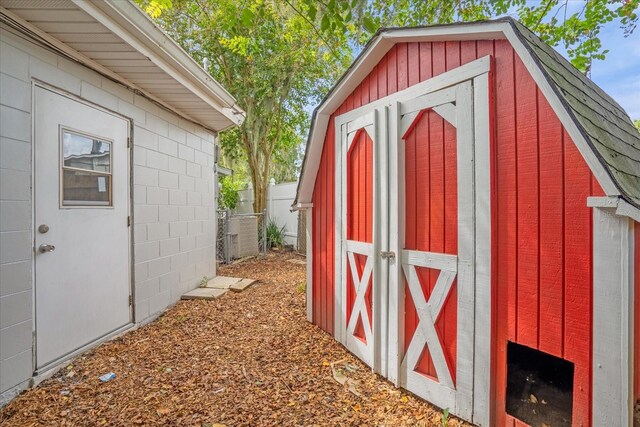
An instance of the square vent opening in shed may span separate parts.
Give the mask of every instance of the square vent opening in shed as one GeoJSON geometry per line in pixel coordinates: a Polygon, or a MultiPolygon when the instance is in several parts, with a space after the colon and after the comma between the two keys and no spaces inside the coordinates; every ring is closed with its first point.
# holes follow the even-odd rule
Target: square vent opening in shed
{"type": "Polygon", "coordinates": [[[568,361],[528,347],[508,341],[507,352],[507,396],[506,409],[508,414],[534,427],[545,425],[556,427],[571,426],[572,414],[573,392],[574,364],[568,361]]]}

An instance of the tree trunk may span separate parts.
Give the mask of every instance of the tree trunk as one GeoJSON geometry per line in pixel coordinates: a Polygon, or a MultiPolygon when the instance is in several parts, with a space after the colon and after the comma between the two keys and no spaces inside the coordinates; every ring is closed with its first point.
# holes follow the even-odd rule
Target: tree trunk
{"type": "Polygon", "coordinates": [[[254,203],[253,201],[254,212],[259,213],[263,211],[266,207],[266,202],[267,190],[266,192],[267,183],[262,181],[260,178],[254,185],[254,203]]]}

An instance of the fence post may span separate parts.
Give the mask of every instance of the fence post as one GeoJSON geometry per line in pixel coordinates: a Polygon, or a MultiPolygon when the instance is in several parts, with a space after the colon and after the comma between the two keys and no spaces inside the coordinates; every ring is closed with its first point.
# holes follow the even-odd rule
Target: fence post
{"type": "Polygon", "coordinates": [[[263,216],[263,224],[262,229],[263,239],[263,252],[262,250],[263,256],[266,256],[267,252],[267,227],[268,223],[267,218],[267,209],[265,209],[264,208],[262,218],[263,216]]]}
{"type": "Polygon", "coordinates": [[[228,208],[225,213],[225,263],[230,265],[231,261],[231,246],[232,242],[230,228],[230,212],[228,208]]]}

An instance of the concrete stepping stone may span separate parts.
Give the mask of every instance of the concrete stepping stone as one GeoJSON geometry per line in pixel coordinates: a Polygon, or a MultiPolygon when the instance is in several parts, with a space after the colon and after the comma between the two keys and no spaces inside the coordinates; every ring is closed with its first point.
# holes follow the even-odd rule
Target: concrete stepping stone
{"type": "Polygon", "coordinates": [[[208,281],[204,288],[226,289],[228,289],[233,285],[239,282],[244,279],[239,278],[222,276],[217,276],[208,281]]]}
{"type": "Polygon", "coordinates": [[[241,292],[245,290],[255,283],[257,281],[253,279],[241,279],[240,281],[232,285],[231,285],[229,289],[234,292],[241,292]]]}
{"type": "Polygon", "coordinates": [[[227,289],[220,289],[212,288],[200,287],[186,293],[181,296],[182,300],[197,299],[202,299],[209,300],[219,298],[227,292],[227,289]]]}

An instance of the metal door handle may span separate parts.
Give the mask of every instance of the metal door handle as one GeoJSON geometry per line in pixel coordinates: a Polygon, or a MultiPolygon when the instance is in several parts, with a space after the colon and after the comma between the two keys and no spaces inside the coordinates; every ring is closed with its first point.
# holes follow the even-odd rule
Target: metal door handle
{"type": "Polygon", "coordinates": [[[54,245],[46,244],[41,244],[39,247],[39,252],[43,253],[47,252],[51,252],[55,250],[55,246],[54,245]]]}
{"type": "Polygon", "coordinates": [[[381,250],[380,255],[383,259],[391,259],[395,258],[395,253],[392,251],[382,251],[381,250]]]}

